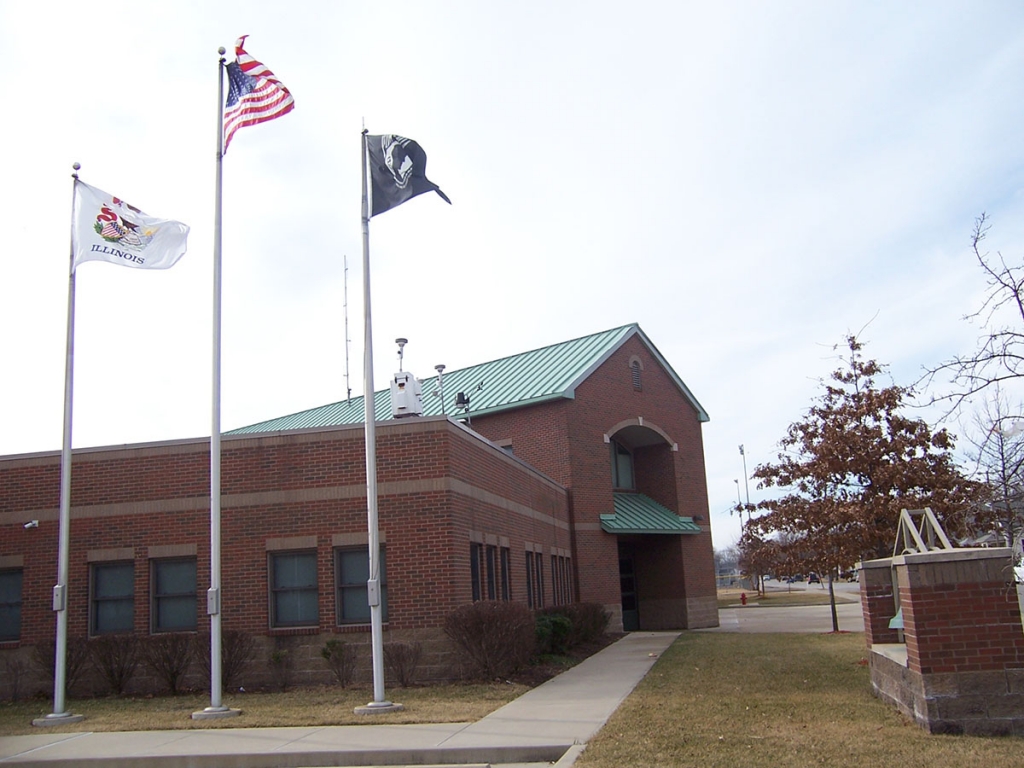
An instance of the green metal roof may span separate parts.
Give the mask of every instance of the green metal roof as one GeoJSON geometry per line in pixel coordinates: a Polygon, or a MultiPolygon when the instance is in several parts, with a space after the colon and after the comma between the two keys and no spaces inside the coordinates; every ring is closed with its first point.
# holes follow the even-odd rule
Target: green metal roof
{"type": "Polygon", "coordinates": [[[684,534],[699,533],[701,529],[690,517],[681,517],[645,495],[636,493],[614,493],[614,514],[600,514],[601,529],[608,533],[617,534],[684,534]]]}
{"type": "MultiPolygon", "coordinates": [[[[552,400],[574,397],[576,388],[628,339],[638,336],[665,369],[696,410],[701,421],[708,421],[708,415],[636,323],[443,374],[444,412],[440,397],[434,396],[438,382],[436,376],[422,380],[424,416],[447,414],[457,417],[461,412],[455,408],[456,393],[464,392],[471,398],[471,415],[483,415],[552,400]]],[[[247,434],[363,423],[364,402],[361,396],[233,430],[226,434],[247,434]]],[[[375,418],[379,421],[391,418],[390,393],[390,388],[374,393],[375,418]]]]}

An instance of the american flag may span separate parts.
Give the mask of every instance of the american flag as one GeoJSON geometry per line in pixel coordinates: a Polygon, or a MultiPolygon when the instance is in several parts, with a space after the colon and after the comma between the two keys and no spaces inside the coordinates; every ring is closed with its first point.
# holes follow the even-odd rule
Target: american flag
{"type": "Polygon", "coordinates": [[[226,152],[234,133],[240,128],[266,122],[290,112],[294,107],[293,98],[288,90],[267,67],[250,56],[243,48],[246,36],[242,36],[235,42],[236,60],[227,65],[229,89],[224,110],[224,152],[226,152]]]}

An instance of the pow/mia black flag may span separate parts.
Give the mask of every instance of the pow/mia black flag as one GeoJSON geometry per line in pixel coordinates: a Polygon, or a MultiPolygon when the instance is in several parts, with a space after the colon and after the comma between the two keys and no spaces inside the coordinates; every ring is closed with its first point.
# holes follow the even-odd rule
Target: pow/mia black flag
{"type": "Polygon", "coordinates": [[[422,193],[433,191],[451,205],[450,199],[425,176],[427,156],[417,142],[398,135],[387,134],[383,135],[367,135],[367,141],[372,189],[372,217],[391,209],[422,193]]]}

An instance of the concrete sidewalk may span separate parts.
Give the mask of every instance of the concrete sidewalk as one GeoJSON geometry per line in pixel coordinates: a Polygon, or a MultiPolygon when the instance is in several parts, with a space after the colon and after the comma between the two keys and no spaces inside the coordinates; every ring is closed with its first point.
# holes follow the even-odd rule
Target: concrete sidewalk
{"type": "Polygon", "coordinates": [[[601,727],[677,636],[679,632],[635,632],[473,724],[375,725],[297,728],[234,728],[116,733],[41,733],[0,739],[0,766],[51,768],[62,763],[78,766],[127,766],[146,768],[312,768],[318,766],[486,765],[571,764],[581,748],[601,727]]]}

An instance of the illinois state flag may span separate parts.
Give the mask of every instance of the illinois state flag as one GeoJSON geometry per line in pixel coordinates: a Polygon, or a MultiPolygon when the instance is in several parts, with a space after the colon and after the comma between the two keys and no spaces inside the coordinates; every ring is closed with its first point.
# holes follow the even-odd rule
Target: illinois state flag
{"type": "Polygon", "coordinates": [[[104,261],[129,267],[147,269],[165,269],[171,267],[185,254],[189,227],[181,222],[153,217],[120,199],[76,179],[75,186],[73,227],[73,257],[72,272],[82,262],[93,260],[104,261]]]}

